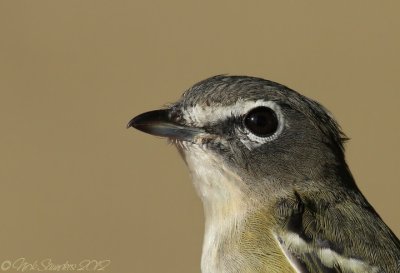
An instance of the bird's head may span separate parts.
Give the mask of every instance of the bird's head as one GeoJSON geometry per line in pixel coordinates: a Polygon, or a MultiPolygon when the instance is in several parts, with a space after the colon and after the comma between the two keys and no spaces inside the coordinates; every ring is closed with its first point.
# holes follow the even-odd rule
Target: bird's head
{"type": "MultiPolygon", "coordinates": [[[[197,185],[201,195],[210,195],[210,191],[217,187],[211,180],[220,180],[229,176],[241,185],[231,185],[250,193],[252,197],[265,196],[265,192],[291,191],[295,186],[306,187],[310,181],[327,184],[338,179],[330,179],[342,173],[345,166],[343,144],[344,137],[338,125],[326,109],[319,104],[280,84],[259,78],[240,76],[215,76],[198,83],[186,91],[180,100],[165,109],[148,112],[133,118],[128,125],[147,133],[168,138],[177,146],[197,180],[208,185],[197,185]]],[[[230,187],[225,182],[222,187],[230,187]]]]}

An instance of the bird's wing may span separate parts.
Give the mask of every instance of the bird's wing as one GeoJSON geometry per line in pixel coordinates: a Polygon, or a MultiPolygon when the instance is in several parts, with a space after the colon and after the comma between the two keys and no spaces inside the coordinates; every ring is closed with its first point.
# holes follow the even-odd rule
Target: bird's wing
{"type": "Polygon", "coordinates": [[[287,258],[298,273],[375,273],[384,272],[378,267],[370,265],[361,260],[340,255],[340,254],[329,248],[309,246],[307,242],[303,241],[297,234],[287,234],[284,238],[280,237],[278,239],[287,258]]]}
{"type": "Polygon", "coordinates": [[[331,204],[321,203],[317,206],[309,200],[303,201],[298,194],[295,201],[282,202],[277,210],[282,224],[276,236],[286,257],[298,273],[387,273],[400,272],[400,244],[398,239],[383,222],[368,203],[358,204],[352,200],[343,200],[339,203],[331,204]]]}

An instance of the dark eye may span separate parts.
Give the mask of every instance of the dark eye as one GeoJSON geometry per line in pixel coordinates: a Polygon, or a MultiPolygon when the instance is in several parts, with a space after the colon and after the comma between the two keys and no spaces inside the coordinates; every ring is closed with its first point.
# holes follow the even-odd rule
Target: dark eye
{"type": "Polygon", "coordinates": [[[262,137],[267,137],[273,135],[277,131],[278,127],[278,120],[276,115],[274,111],[267,107],[258,107],[253,109],[247,113],[244,119],[244,124],[247,129],[252,133],[257,136],[262,137]]]}

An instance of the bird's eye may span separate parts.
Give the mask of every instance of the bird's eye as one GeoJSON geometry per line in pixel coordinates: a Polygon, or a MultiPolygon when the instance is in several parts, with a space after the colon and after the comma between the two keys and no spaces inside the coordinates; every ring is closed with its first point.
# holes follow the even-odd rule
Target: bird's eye
{"type": "Polygon", "coordinates": [[[278,119],[275,113],[272,109],[267,107],[262,106],[253,109],[247,113],[244,119],[244,124],[247,129],[252,133],[257,136],[262,137],[267,137],[273,135],[277,131],[278,127],[278,119]]]}

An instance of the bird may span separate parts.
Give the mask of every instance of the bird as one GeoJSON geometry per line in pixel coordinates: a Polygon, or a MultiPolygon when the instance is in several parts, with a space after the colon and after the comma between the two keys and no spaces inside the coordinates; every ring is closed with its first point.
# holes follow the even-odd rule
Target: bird
{"type": "Polygon", "coordinates": [[[186,90],[178,101],[156,110],[143,113],[130,120],[128,126],[149,134],[166,138],[175,145],[189,169],[195,189],[202,202],[205,216],[205,227],[200,268],[203,273],[340,273],[387,273],[400,272],[400,241],[378,214],[358,188],[345,159],[345,143],[348,139],[331,113],[319,103],[281,84],[261,78],[248,76],[218,75],[199,82],[186,90]]]}

